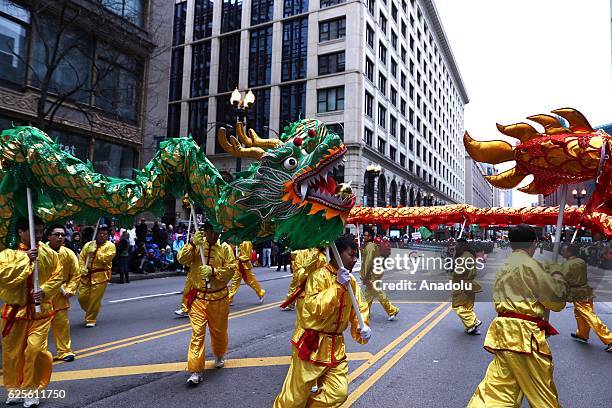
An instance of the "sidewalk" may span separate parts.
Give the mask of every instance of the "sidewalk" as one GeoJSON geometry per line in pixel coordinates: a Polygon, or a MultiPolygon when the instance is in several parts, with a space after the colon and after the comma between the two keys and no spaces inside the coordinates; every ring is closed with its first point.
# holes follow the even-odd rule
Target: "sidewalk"
{"type": "MultiPolygon", "coordinates": [[[[282,268],[280,272],[276,272],[276,267],[271,268],[263,267],[255,267],[254,272],[259,282],[263,282],[268,281],[287,278],[291,276],[291,271],[288,266],[286,273],[282,268]]],[[[175,271],[158,271],[156,272],[146,274],[130,272],[129,277],[130,281],[135,281],[140,280],[162,278],[176,276],[186,276],[185,273],[178,273],[175,271]]],[[[120,274],[112,274],[111,283],[120,283],[120,274]]]]}

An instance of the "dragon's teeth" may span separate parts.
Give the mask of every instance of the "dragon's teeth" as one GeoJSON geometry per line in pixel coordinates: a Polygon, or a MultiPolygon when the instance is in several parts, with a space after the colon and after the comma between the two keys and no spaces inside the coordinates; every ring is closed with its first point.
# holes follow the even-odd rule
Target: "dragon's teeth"
{"type": "Polygon", "coordinates": [[[306,183],[302,183],[301,186],[301,200],[302,202],[305,198],[307,194],[308,190],[308,185],[306,183]]]}

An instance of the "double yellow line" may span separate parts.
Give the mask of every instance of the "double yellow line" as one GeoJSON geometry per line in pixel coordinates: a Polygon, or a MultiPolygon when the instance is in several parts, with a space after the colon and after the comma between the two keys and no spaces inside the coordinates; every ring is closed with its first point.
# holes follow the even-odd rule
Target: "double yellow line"
{"type": "MultiPolygon", "coordinates": [[[[115,350],[150,341],[191,330],[191,325],[187,323],[131,337],[105,343],[75,351],[79,360],[83,358],[115,350]]],[[[281,301],[255,307],[231,313],[230,312],[229,319],[237,318],[271,309],[280,305],[281,301]]],[[[63,364],[63,361],[58,361],[53,364],[63,364]]]]}
{"type": "Polygon", "coordinates": [[[440,304],[418,322],[412,326],[352,372],[349,375],[349,384],[361,376],[367,370],[373,366],[393,350],[422,326],[436,316],[432,321],[379,368],[362,382],[354,391],[350,392],[349,396],[341,408],[347,408],[351,406],[400,360],[407,352],[442,320],[452,309],[447,302],[440,304]],[[444,310],[438,314],[443,308],[444,310]]]}

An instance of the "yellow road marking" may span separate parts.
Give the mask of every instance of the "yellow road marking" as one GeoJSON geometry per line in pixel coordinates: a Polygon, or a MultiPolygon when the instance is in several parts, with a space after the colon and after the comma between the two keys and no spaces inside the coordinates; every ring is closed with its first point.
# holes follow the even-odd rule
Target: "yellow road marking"
{"type": "MultiPolygon", "coordinates": [[[[114,350],[149,341],[176,334],[191,330],[191,324],[180,325],[128,338],[122,339],[75,351],[77,355],[77,359],[80,359],[114,350]],[[90,352],[90,350],[96,350],[90,352]]],[[[283,302],[276,302],[267,305],[259,306],[241,311],[230,313],[229,319],[236,318],[271,309],[281,304],[283,302]]],[[[62,361],[55,361],[55,365],[65,363],[62,361]]]]}
{"type": "MultiPolygon", "coordinates": [[[[58,372],[54,372],[50,381],[66,381],[90,379],[157,373],[186,371],[187,362],[170,363],[141,365],[93,369],[58,372]]],[[[225,368],[237,368],[262,367],[284,365],[289,365],[291,361],[291,356],[277,356],[273,357],[263,357],[253,358],[231,359],[226,360],[225,368]]],[[[351,361],[366,360],[371,358],[372,354],[368,352],[359,352],[355,353],[347,353],[347,359],[351,361]]],[[[206,361],[206,369],[211,369],[215,366],[213,359],[206,361]]]]}
{"type": "Polygon", "coordinates": [[[354,403],[368,390],[404,356],[409,351],[413,348],[415,344],[421,340],[430,331],[453,309],[449,307],[441,313],[420,332],[387,361],[375,372],[367,378],[364,381],[357,389],[350,393],[349,397],[341,407],[344,408],[349,408],[354,403]]]}
{"type": "Polygon", "coordinates": [[[442,303],[429,313],[418,322],[408,329],[394,340],[377,353],[370,359],[369,359],[356,369],[349,374],[349,383],[351,382],[361,375],[361,374],[380,360],[391,351],[399,344],[417,330],[430,319],[445,306],[449,303],[442,303]]]}

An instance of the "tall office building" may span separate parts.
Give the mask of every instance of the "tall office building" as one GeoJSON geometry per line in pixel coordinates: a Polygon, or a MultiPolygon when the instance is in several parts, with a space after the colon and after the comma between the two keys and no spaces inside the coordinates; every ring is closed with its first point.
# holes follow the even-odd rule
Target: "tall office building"
{"type": "Polygon", "coordinates": [[[494,203],[494,192],[496,189],[485,179],[485,175],[488,175],[486,168],[480,163],[476,161],[470,156],[466,154],[465,159],[465,203],[482,208],[492,207],[494,203]]]}
{"type": "Polygon", "coordinates": [[[434,204],[464,202],[463,109],[468,97],[433,0],[363,0],[225,0],[217,2],[206,0],[176,1],[174,12],[174,29],[168,111],[168,136],[192,134],[219,170],[232,172],[247,165],[224,153],[215,139],[218,126],[235,123],[235,114],[229,101],[233,89],[254,91],[256,100],[248,115],[247,124],[264,137],[276,137],[287,124],[300,118],[311,117],[321,120],[342,137],[348,148],[346,168],[336,177],[351,182],[359,201],[369,205],[422,205],[427,200],[434,204]],[[369,164],[380,164],[381,173],[366,172],[369,164]]]}

